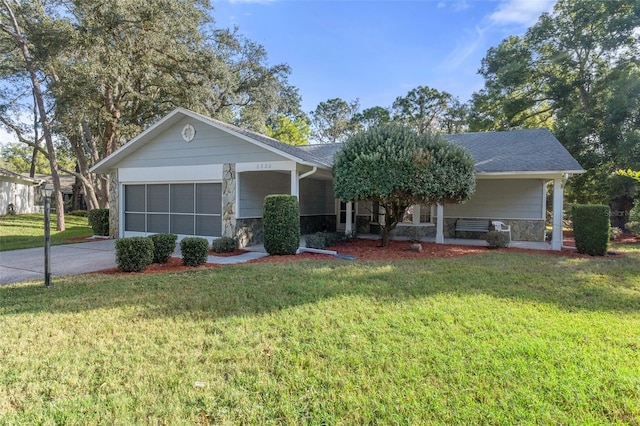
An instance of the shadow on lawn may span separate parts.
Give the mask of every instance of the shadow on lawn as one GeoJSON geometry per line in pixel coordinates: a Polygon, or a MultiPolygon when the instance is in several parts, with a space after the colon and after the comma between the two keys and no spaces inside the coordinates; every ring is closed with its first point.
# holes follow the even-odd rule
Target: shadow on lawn
{"type": "Polygon", "coordinates": [[[0,314],[28,312],[75,312],[131,306],[141,308],[144,316],[175,317],[185,315],[215,319],[223,317],[261,314],[341,296],[358,295],[389,303],[446,294],[462,297],[484,295],[500,299],[549,304],[568,310],[640,312],[640,255],[634,253],[615,259],[579,259],[515,253],[488,253],[483,255],[438,260],[382,262],[341,262],[337,261],[253,264],[231,266],[174,274],[115,277],[100,275],[88,275],[58,279],[51,290],[32,286],[11,286],[0,289],[0,314]]]}

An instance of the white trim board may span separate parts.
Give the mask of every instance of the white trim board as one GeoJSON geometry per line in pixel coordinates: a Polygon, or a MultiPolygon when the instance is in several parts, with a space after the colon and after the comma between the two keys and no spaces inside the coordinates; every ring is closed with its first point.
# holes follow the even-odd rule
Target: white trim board
{"type": "Polygon", "coordinates": [[[139,168],[120,168],[118,174],[118,178],[121,183],[146,183],[169,182],[185,182],[208,181],[221,181],[223,174],[222,170],[223,166],[220,164],[210,165],[174,166],[139,168]]]}

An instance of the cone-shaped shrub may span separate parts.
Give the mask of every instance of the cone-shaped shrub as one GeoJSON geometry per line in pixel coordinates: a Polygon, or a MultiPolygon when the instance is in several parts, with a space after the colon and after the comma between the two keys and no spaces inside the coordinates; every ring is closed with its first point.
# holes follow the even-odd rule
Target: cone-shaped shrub
{"type": "Polygon", "coordinates": [[[578,252],[593,255],[598,255],[602,256],[606,254],[609,242],[610,216],[610,210],[608,206],[604,205],[573,205],[572,212],[573,227],[576,246],[578,252]]]}

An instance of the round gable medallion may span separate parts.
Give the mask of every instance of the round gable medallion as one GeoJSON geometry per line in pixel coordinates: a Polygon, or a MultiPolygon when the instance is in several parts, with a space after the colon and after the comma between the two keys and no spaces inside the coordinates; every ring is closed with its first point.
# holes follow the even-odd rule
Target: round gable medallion
{"type": "Polygon", "coordinates": [[[194,139],[195,135],[196,132],[194,127],[190,124],[186,124],[183,128],[182,133],[181,133],[183,138],[185,142],[190,142],[194,139]]]}

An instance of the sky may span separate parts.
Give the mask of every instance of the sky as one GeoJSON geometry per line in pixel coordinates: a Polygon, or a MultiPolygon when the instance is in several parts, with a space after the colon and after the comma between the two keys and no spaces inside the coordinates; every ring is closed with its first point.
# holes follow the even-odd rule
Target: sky
{"type": "MultiPolygon", "coordinates": [[[[375,106],[390,107],[396,98],[419,86],[426,86],[451,93],[463,103],[483,87],[483,78],[476,73],[488,49],[499,44],[507,36],[524,34],[543,12],[550,12],[557,0],[276,0],[212,0],[213,10],[212,14],[217,28],[230,28],[237,26],[240,33],[265,47],[271,65],[285,63],[292,67],[288,82],[297,88],[302,98],[302,109],[309,114],[319,103],[332,98],[341,98],[348,101],[358,99],[362,110],[375,106]]],[[[0,143],[16,139],[0,130],[0,143]]]]}
{"type": "Polygon", "coordinates": [[[300,90],[303,110],[308,113],[321,102],[336,97],[349,101],[359,99],[362,109],[376,106],[389,107],[398,96],[404,96],[414,87],[427,86],[453,94],[462,102],[468,101],[472,94],[483,87],[483,78],[476,73],[488,49],[511,35],[523,35],[542,13],[552,11],[555,0],[284,0],[213,0],[213,16],[218,27],[238,27],[240,33],[265,47],[270,64],[286,63],[293,69],[288,81],[300,90]]]}

